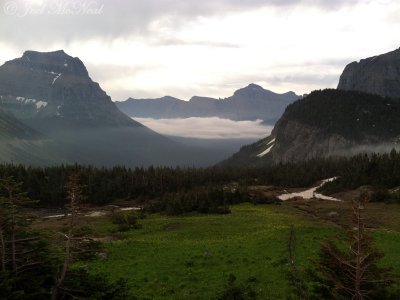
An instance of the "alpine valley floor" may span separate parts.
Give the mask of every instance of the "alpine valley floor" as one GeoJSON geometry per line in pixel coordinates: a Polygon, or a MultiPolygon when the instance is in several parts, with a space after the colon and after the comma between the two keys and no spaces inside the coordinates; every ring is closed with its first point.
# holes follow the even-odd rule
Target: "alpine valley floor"
{"type": "MultiPolygon", "coordinates": [[[[345,224],[349,224],[351,207],[349,199],[353,198],[357,191],[351,191],[340,195],[345,201],[339,202],[316,200],[290,200],[277,204],[263,205],[243,204],[231,206],[231,214],[217,215],[188,214],[181,216],[168,216],[160,214],[152,214],[140,221],[144,228],[123,233],[116,233],[116,225],[112,224],[109,217],[82,217],[79,222],[94,229],[93,235],[101,242],[105,255],[88,263],[87,267],[90,272],[107,274],[110,279],[126,278],[133,294],[139,299],[216,299],[225,288],[228,282],[228,278],[234,275],[238,286],[247,286],[256,292],[257,299],[287,299],[294,294],[293,286],[288,275],[290,269],[288,247],[289,236],[292,225],[295,233],[295,260],[299,274],[305,276],[307,269],[314,269],[322,241],[333,237],[339,233],[345,224]]],[[[398,260],[398,250],[400,246],[400,225],[396,218],[400,212],[400,204],[369,203],[366,212],[366,221],[368,229],[374,238],[376,247],[386,253],[381,265],[393,268],[394,273],[400,273],[400,260],[398,260]]],[[[33,225],[38,229],[52,232],[65,223],[65,218],[41,220],[33,225]]]]}

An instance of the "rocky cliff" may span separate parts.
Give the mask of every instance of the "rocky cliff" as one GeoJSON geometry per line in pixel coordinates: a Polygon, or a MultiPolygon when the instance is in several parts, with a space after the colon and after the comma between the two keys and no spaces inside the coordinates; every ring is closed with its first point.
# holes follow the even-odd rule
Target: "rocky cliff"
{"type": "Polygon", "coordinates": [[[396,98],[400,97],[400,49],[384,54],[360,60],[359,62],[353,62],[346,66],[340,78],[338,89],[343,90],[354,90],[383,96],[396,98]]]}
{"type": "Polygon", "coordinates": [[[381,96],[352,91],[329,90],[315,91],[308,96],[288,106],[280,120],[276,124],[270,136],[254,144],[242,148],[241,151],[225,162],[225,164],[238,165],[273,163],[305,160],[317,157],[354,154],[363,151],[386,151],[398,145],[400,134],[400,99],[381,98],[381,96]]]}

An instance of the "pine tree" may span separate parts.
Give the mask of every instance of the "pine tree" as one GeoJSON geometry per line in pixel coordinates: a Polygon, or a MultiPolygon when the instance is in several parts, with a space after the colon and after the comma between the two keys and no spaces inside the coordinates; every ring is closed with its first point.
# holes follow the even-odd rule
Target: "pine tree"
{"type": "Polygon", "coordinates": [[[23,212],[22,207],[33,204],[35,201],[30,200],[22,189],[22,183],[17,182],[11,177],[6,177],[0,180],[0,257],[1,261],[0,282],[0,294],[3,299],[20,299],[20,300],[48,298],[48,282],[50,282],[52,273],[51,268],[52,264],[48,255],[47,243],[42,237],[28,228],[29,223],[26,219],[30,218],[23,212]]]}
{"type": "Polygon", "coordinates": [[[15,181],[13,177],[7,177],[0,180],[0,188],[2,192],[0,199],[0,240],[1,270],[6,271],[9,264],[15,276],[36,264],[28,259],[29,250],[24,249],[24,244],[28,243],[37,239],[36,237],[19,237],[20,233],[26,228],[27,224],[26,217],[20,213],[21,207],[35,203],[27,195],[27,193],[22,191],[22,183],[15,181]]]}

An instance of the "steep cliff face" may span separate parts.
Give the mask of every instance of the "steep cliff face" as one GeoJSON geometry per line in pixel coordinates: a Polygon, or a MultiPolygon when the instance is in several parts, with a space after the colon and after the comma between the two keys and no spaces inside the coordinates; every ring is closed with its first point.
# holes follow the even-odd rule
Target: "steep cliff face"
{"type": "Polygon", "coordinates": [[[340,78],[338,89],[343,90],[354,90],[393,98],[400,97],[400,49],[384,54],[364,59],[358,62],[353,62],[346,66],[340,78]]]}
{"type": "Polygon", "coordinates": [[[313,158],[334,155],[342,151],[350,148],[355,144],[351,141],[339,134],[333,134],[329,135],[319,128],[314,127],[294,121],[289,121],[279,126],[273,134],[276,141],[270,152],[270,159],[274,162],[285,162],[305,160],[313,158]]]}
{"type": "Polygon", "coordinates": [[[289,105],[282,117],[276,124],[270,136],[254,144],[242,148],[240,152],[235,155],[224,163],[235,165],[273,163],[304,160],[319,157],[323,157],[335,155],[348,155],[363,151],[376,151],[389,150],[393,147],[397,147],[400,135],[400,99],[381,98],[381,96],[352,91],[326,90],[313,92],[308,96],[289,105]]]}
{"type": "Polygon", "coordinates": [[[0,69],[0,87],[1,107],[5,110],[11,112],[17,117],[24,120],[29,120],[33,123],[38,123],[42,119],[51,120],[56,123],[75,125],[76,122],[98,126],[141,126],[118,110],[110,98],[100,87],[98,83],[92,81],[84,65],[80,59],[69,56],[63,50],[51,52],[44,52],[26,51],[22,57],[6,62],[0,69]]]}

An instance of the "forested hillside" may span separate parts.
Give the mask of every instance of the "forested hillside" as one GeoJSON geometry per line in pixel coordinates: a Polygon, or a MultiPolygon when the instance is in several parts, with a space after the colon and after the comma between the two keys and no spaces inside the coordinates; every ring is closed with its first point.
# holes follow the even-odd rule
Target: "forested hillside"
{"type": "MultiPolygon", "coordinates": [[[[370,185],[389,188],[400,186],[400,153],[394,150],[389,154],[358,155],[350,158],[340,158],[318,159],[295,163],[288,163],[259,168],[219,167],[202,169],[188,168],[175,168],[155,167],[130,169],[125,167],[103,168],[76,165],[70,166],[46,167],[25,167],[21,165],[0,165],[0,177],[12,176],[18,181],[23,182],[23,187],[31,198],[39,200],[40,206],[60,207],[64,205],[65,193],[64,186],[70,173],[79,172],[87,197],[87,202],[94,205],[102,205],[110,203],[116,200],[134,200],[144,204],[147,200],[163,197],[168,194],[184,194],[194,190],[199,195],[210,189],[221,192],[224,186],[245,187],[251,185],[272,185],[284,187],[297,187],[308,186],[320,180],[339,175],[339,180],[326,185],[327,191],[329,186],[335,187],[335,191],[356,188],[363,185],[370,185]]],[[[216,199],[220,199],[217,194],[216,199]]]]}

